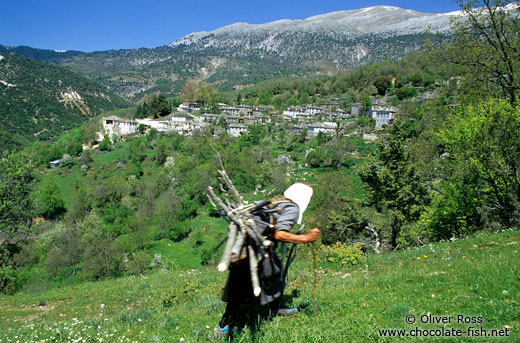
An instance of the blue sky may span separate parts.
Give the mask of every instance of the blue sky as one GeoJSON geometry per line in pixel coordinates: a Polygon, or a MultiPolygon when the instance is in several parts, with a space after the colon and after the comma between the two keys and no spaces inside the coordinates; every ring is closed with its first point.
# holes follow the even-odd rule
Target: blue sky
{"type": "Polygon", "coordinates": [[[0,20],[0,44],[12,46],[27,45],[33,47],[46,49],[90,51],[127,48],[154,47],[168,44],[192,32],[201,31],[208,31],[237,22],[256,24],[282,19],[301,19],[320,14],[336,11],[362,8],[377,5],[390,5],[422,12],[438,13],[454,11],[458,9],[452,0],[423,1],[401,0],[372,1],[302,0],[293,1],[275,0],[250,1],[244,0],[187,0],[183,1],[171,0],[150,0],[146,1],[128,0],[83,0],[5,0],[1,7],[3,15],[0,20]]]}

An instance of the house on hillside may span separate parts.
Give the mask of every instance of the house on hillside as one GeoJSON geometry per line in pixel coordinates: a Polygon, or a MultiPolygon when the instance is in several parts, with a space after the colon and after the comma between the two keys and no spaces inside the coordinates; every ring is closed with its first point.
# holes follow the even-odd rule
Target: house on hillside
{"type": "Polygon", "coordinates": [[[192,133],[193,131],[194,116],[191,115],[186,113],[176,113],[171,116],[170,122],[172,129],[178,132],[183,135],[188,135],[192,133]]]}
{"type": "Polygon", "coordinates": [[[252,115],[252,111],[253,111],[252,107],[247,105],[242,104],[237,106],[238,110],[239,108],[239,113],[243,116],[248,116],[252,115]]]}
{"type": "Polygon", "coordinates": [[[99,133],[100,140],[103,139],[104,135],[108,135],[111,139],[115,136],[122,136],[132,134],[138,131],[138,122],[134,120],[126,119],[115,116],[110,116],[102,119],[103,132],[99,133]]]}
{"type": "Polygon", "coordinates": [[[248,132],[248,130],[246,126],[242,124],[231,124],[227,126],[226,130],[229,135],[236,137],[238,137],[243,133],[247,134],[248,132]]]}
{"type": "Polygon", "coordinates": [[[387,125],[386,126],[390,125],[394,118],[395,118],[395,114],[397,113],[397,109],[394,107],[378,107],[374,106],[372,110],[372,113],[371,118],[376,120],[375,129],[379,129],[383,128],[383,125],[387,125]]]}
{"type": "Polygon", "coordinates": [[[362,107],[360,103],[355,103],[351,105],[351,113],[352,117],[356,118],[361,114],[362,108],[362,107]]]}
{"type": "Polygon", "coordinates": [[[219,119],[219,115],[215,114],[207,113],[205,113],[200,115],[201,120],[205,122],[215,122],[219,119]]]}
{"type": "Polygon", "coordinates": [[[292,106],[285,110],[282,114],[285,120],[310,120],[314,118],[319,112],[323,111],[321,108],[313,106],[292,106]]]}
{"type": "Polygon", "coordinates": [[[237,107],[229,106],[225,104],[220,104],[219,107],[220,111],[225,114],[232,115],[239,115],[240,113],[240,109],[237,107]]]}
{"type": "Polygon", "coordinates": [[[200,111],[203,106],[203,103],[199,101],[196,102],[184,103],[178,106],[179,111],[187,112],[192,113],[190,112],[200,111]]]}

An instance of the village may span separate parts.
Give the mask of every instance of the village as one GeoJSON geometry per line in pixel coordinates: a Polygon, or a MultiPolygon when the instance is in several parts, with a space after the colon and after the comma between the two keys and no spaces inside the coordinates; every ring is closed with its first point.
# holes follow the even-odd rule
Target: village
{"type": "Polygon", "coordinates": [[[366,114],[375,121],[375,129],[379,130],[391,124],[398,111],[397,107],[389,106],[374,99],[370,110],[364,110],[359,103],[353,104],[349,110],[341,109],[338,105],[340,99],[331,99],[330,103],[322,105],[301,105],[289,107],[280,114],[273,106],[267,106],[263,105],[255,106],[244,105],[232,106],[222,103],[218,104],[221,114],[207,113],[201,103],[182,103],[176,110],[161,118],[128,119],[115,116],[102,117],[102,128],[98,135],[101,141],[107,134],[112,141],[117,137],[132,135],[154,129],[160,132],[176,132],[184,136],[192,136],[203,131],[205,127],[211,126],[213,135],[218,137],[224,130],[231,136],[238,137],[243,134],[249,134],[249,125],[265,125],[270,123],[274,126],[283,126],[290,134],[301,134],[305,131],[308,137],[314,137],[321,133],[325,135],[336,135],[343,134],[339,129],[345,124],[353,121],[366,114]]]}

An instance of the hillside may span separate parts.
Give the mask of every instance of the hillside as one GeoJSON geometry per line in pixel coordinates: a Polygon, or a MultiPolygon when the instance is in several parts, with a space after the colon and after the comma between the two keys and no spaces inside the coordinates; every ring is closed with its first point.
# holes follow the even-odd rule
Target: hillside
{"type": "Polygon", "coordinates": [[[24,47],[10,47],[0,46],[0,51],[36,59],[56,65],[66,66],[106,85],[123,97],[142,96],[141,92],[162,91],[177,95],[186,80],[190,78],[198,78],[214,83],[220,90],[231,90],[272,78],[318,74],[331,74],[363,64],[384,60],[398,60],[406,56],[409,52],[421,50],[424,44],[424,32],[429,28],[431,32],[439,33],[438,39],[445,39],[450,36],[449,21],[451,17],[458,16],[458,12],[442,14],[421,13],[390,6],[376,6],[358,10],[334,12],[299,20],[282,20],[270,23],[252,25],[245,23],[237,23],[209,32],[196,32],[179,39],[164,47],[102,51],[90,53],[49,51],[24,47]]]}
{"type": "Polygon", "coordinates": [[[0,54],[0,112],[2,116],[2,122],[0,126],[0,144],[12,147],[30,142],[36,139],[47,140],[55,138],[65,131],[77,127],[90,118],[98,115],[104,110],[110,110],[123,107],[128,107],[129,103],[109,91],[104,87],[82,76],[68,70],[28,59],[6,54],[0,54]]]}
{"type": "MultiPolygon", "coordinates": [[[[302,312],[292,319],[278,318],[257,321],[257,316],[250,317],[242,334],[236,337],[236,342],[432,342],[432,337],[384,338],[381,331],[387,329],[423,330],[458,329],[463,331],[484,329],[489,336],[493,329],[500,331],[504,337],[469,337],[465,334],[458,338],[439,338],[444,342],[516,342],[520,339],[519,282],[520,269],[517,262],[520,239],[519,231],[506,231],[449,242],[444,242],[400,252],[379,255],[368,254],[368,273],[363,262],[360,266],[342,267],[322,262],[318,263],[317,312],[318,325],[314,328],[313,297],[313,276],[310,249],[301,249],[289,275],[289,284],[286,290],[288,304],[298,306],[302,312]],[[413,315],[419,323],[421,315],[453,317],[452,324],[422,323],[411,325],[405,323],[405,316],[413,315]],[[459,314],[468,320],[482,318],[482,324],[456,324],[459,314]]],[[[91,283],[80,283],[60,288],[10,296],[0,295],[0,342],[49,342],[211,342],[212,330],[224,309],[224,304],[218,299],[226,277],[211,267],[192,269],[164,269],[156,273],[91,283]]]]}

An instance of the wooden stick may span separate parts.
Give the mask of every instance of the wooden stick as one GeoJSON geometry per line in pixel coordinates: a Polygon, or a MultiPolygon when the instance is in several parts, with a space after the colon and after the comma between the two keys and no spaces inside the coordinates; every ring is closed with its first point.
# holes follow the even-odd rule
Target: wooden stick
{"type": "Polygon", "coordinates": [[[254,240],[256,244],[263,247],[264,243],[264,239],[258,232],[255,227],[254,221],[248,221],[244,222],[243,220],[240,220],[247,232],[248,236],[254,240]]]}
{"type": "Polygon", "coordinates": [[[375,226],[372,224],[370,224],[366,226],[366,230],[367,229],[375,236],[376,242],[374,249],[375,252],[379,254],[380,253],[381,253],[380,249],[381,245],[381,240],[376,230],[375,231],[375,226]]]}
{"type": "Polygon", "coordinates": [[[248,245],[249,260],[250,264],[251,279],[253,287],[253,292],[256,297],[258,297],[261,293],[261,289],[258,276],[258,262],[254,251],[251,245],[248,245]]]}
{"type": "Polygon", "coordinates": [[[225,211],[226,215],[230,212],[230,210],[227,206],[214,192],[212,187],[210,186],[208,186],[208,192],[210,197],[225,211]]]}
{"type": "Polygon", "coordinates": [[[225,170],[224,165],[222,158],[220,154],[213,146],[214,145],[210,145],[210,146],[217,156],[218,159],[222,170],[217,171],[219,172],[219,173],[222,177],[230,190],[232,191],[236,198],[239,203],[239,204],[243,204],[243,200],[242,198],[234,186],[227,174],[225,170]]]}
{"type": "Polygon", "coordinates": [[[218,209],[216,205],[208,194],[206,194],[207,197],[211,205],[218,211],[218,209]]]}
{"type": "Polygon", "coordinates": [[[225,170],[224,169],[218,171],[220,175],[221,175],[225,182],[228,187],[234,195],[240,205],[244,204],[243,203],[243,200],[239,193],[234,186],[232,182],[228,176],[225,170]]]}
{"type": "Polygon", "coordinates": [[[220,163],[222,169],[224,169],[224,166],[223,161],[220,154],[219,153],[213,146],[214,145],[210,145],[210,146],[217,156],[218,159],[220,163]]]}
{"type": "Polygon", "coordinates": [[[367,253],[365,250],[364,256],[365,260],[365,264],[364,279],[365,288],[367,287],[368,273],[368,268],[367,257],[367,253]]]}
{"type": "Polygon", "coordinates": [[[240,258],[241,251],[244,244],[246,234],[244,231],[240,230],[241,231],[238,231],[234,246],[233,247],[231,252],[230,259],[231,262],[235,262],[239,260],[240,258]]]}
{"type": "Polygon", "coordinates": [[[313,302],[314,312],[315,326],[315,330],[317,330],[317,307],[316,300],[317,280],[317,276],[316,255],[316,251],[315,244],[313,241],[312,245],[313,265],[314,274],[313,293],[313,302]]]}
{"type": "Polygon", "coordinates": [[[229,227],[228,236],[227,242],[220,262],[218,266],[218,271],[223,272],[227,270],[229,266],[231,255],[231,251],[235,242],[237,234],[237,227],[235,223],[231,222],[229,227]]]}

